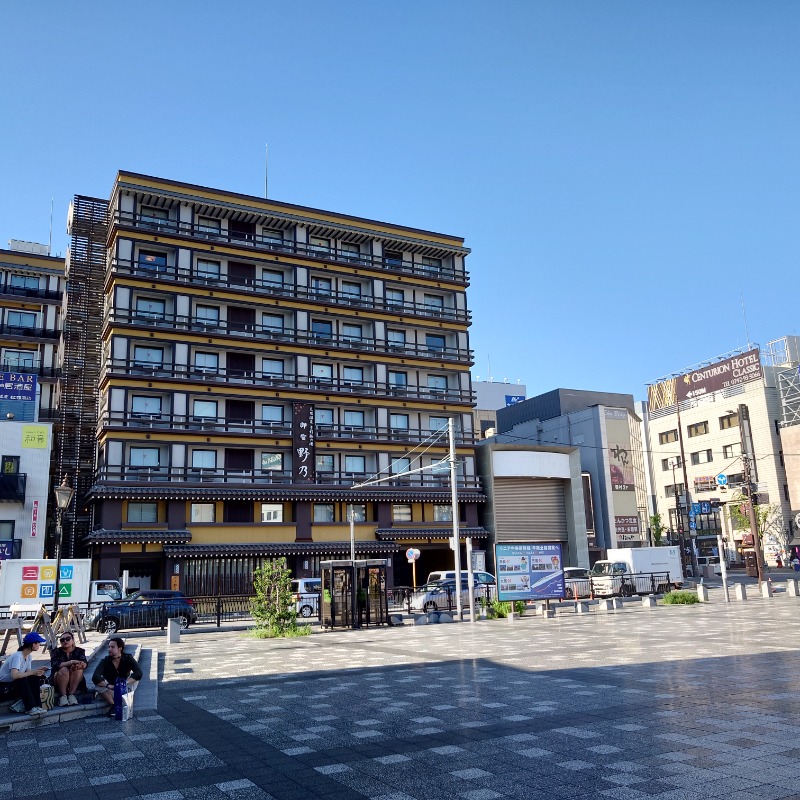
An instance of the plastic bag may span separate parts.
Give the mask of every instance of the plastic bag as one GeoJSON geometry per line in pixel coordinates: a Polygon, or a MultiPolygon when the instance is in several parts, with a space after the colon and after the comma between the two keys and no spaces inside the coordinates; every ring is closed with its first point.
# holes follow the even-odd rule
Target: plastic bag
{"type": "Polygon", "coordinates": [[[114,702],[115,720],[126,721],[133,717],[133,693],[128,687],[125,679],[119,678],[115,681],[114,688],[114,702]]]}

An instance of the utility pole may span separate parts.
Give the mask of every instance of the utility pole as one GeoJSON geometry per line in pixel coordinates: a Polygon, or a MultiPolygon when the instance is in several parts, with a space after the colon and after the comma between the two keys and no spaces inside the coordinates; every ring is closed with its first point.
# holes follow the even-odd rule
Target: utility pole
{"type": "Polygon", "coordinates": [[[741,455],[743,467],[744,482],[743,493],[746,498],[747,510],[750,526],[750,531],[753,538],[759,586],[763,581],[765,572],[760,538],[753,500],[754,489],[752,464],[750,452],[752,442],[750,425],[749,410],[745,404],[739,404],[739,417],[741,448],[741,455]]]}

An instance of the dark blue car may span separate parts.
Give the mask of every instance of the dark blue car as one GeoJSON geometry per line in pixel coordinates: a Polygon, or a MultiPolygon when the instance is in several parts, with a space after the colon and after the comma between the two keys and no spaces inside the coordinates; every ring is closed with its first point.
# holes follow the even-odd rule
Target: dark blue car
{"type": "Polygon", "coordinates": [[[197,620],[197,613],[193,606],[193,601],[180,592],[164,590],[140,590],[120,601],[109,602],[92,612],[86,622],[88,628],[107,633],[115,633],[121,629],[163,627],[169,619],[178,619],[181,628],[186,628],[197,620]]]}

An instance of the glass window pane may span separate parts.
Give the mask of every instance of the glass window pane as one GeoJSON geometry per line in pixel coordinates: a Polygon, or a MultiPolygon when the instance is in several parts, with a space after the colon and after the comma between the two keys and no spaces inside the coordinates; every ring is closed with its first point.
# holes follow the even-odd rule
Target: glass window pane
{"type": "Polygon", "coordinates": [[[365,416],[363,411],[345,411],[344,416],[344,424],[350,426],[363,427],[364,425],[365,416]]]}
{"type": "Polygon", "coordinates": [[[283,375],[284,371],[284,363],[282,360],[268,359],[263,359],[262,364],[262,369],[265,374],[272,375],[283,375]]]}
{"type": "Polygon", "coordinates": [[[313,509],[313,521],[319,523],[334,522],[334,508],[332,504],[314,504],[313,509]]]}
{"type": "Polygon", "coordinates": [[[283,504],[265,503],[261,503],[261,522],[283,522],[283,504]]]}
{"type": "Polygon", "coordinates": [[[272,422],[283,422],[283,406],[264,405],[262,408],[262,420],[272,422]]]}
{"type": "Polygon", "coordinates": [[[195,400],[193,404],[193,413],[195,417],[210,418],[217,418],[218,414],[218,406],[217,401],[195,400]]]}
{"type": "Polygon", "coordinates": [[[216,451],[212,450],[194,450],[192,453],[192,459],[191,463],[193,468],[210,469],[216,469],[216,451]]]}
{"type": "Polygon", "coordinates": [[[158,448],[153,448],[131,447],[129,453],[129,462],[130,466],[158,467],[160,463],[160,456],[158,448]]]}
{"type": "Polygon", "coordinates": [[[390,414],[390,427],[398,429],[408,429],[409,425],[409,416],[405,414],[390,414]]]}
{"type": "Polygon", "coordinates": [[[352,472],[361,473],[365,472],[365,456],[349,456],[349,455],[345,457],[345,472],[352,472]]]}
{"type": "Polygon", "coordinates": [[[261,470],[270,470],[281,471],[283,468],[283,453],[261,453],[261,470]]]}
{"type": "Polygon", "coordinates": [[[127,521],[133,523],[158,523],[158,518],[157,512],[158,508],[157,503],[145,503],[129,502],[127,508],[127,521]]]}
{"type": "Polygon", "coordinates": [[[215,503],[193,503],[191,506],[191,521],[199,523],[203,522],[208,523],[215,522],[215,503]]]}
{"type": "Polygon", "coordinates": [[[392,507],[392,518],[393,522],[412,522],[412,506],[409,504],[394,504],[392,507]]]}
{"type": "Polygon", "coordinates": [[[333,425],[333,409],[316,408],[315,411],[315,420],[318,425],[333,425]]]}
{"type": "Polygon", "coordinates": [[[332,454],[316,455],[316,471],[321,472],[332,472],[334,469],[334,458],[332,454]]]}

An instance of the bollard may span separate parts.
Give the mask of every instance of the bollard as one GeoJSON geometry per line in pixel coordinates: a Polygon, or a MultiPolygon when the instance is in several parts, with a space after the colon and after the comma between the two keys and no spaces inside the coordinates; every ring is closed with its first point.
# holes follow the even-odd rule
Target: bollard
{"type": "Polygon", "coordinates": [[[735,586],[735,596],[736,600],[741,601],[747,601],[747,595],[746,588],[744,584],[737,583],[735,586]]]}
{"type": "Polygon", "coordinates": [[[773,596],[773,590],[771,581],[769,579],[761,583],[761,594],[763,598],[767,599],[771,599],[773,596]]]}
{"type": "Polygon", "coordinates": [[[657,604],[656,598],[648,595],[642,597],[642,608],[656,608],[657,604]]]}
{"type": "Polygon", "coordinates": [[[703,584],[697,586],[697,594],[699,602],[704,603],[709,602],[708,588],[703,584]]]}
{"type": "Polygon", "coordinates": [[[792,597],[796,597],[800,596],[800,592],[798,590],[798,584],[797,580],[793,579],[788,579],[786,583],[786,594],[792,597]]]}
{"type": "Polygon", "coordinates": [[[575,602],[575,612],[579,614],[585,613],[589,613],[589,608],[588,603],[582,602],[575,602]]]}
{"type": "Polygon", "coordinates": [[[614,600],[606,598],[607,599],[601,599],[598,604],[598,610],[603,612],[607,612],[614,611],[616,606],[614,600]]]}
{"type": "Polygon", "coordinates": [[[176,619],[169,619],[167,622],[167,643],[171,645],[179,643],[181,634],[180,622],[176,619]]]}
{"type": "Polygon", "coordinates": [[[551,619],[555,617],[555,609],[550,609],[543,605],[542,605],[539,612],[540,616],[546,618],[551,619]]]}
{"type": "Polygon", "coordinates": [[[611,601],[615,610],[622,609],[623,607],[622,599],[615,597],[611,599],[611,601]]]}

